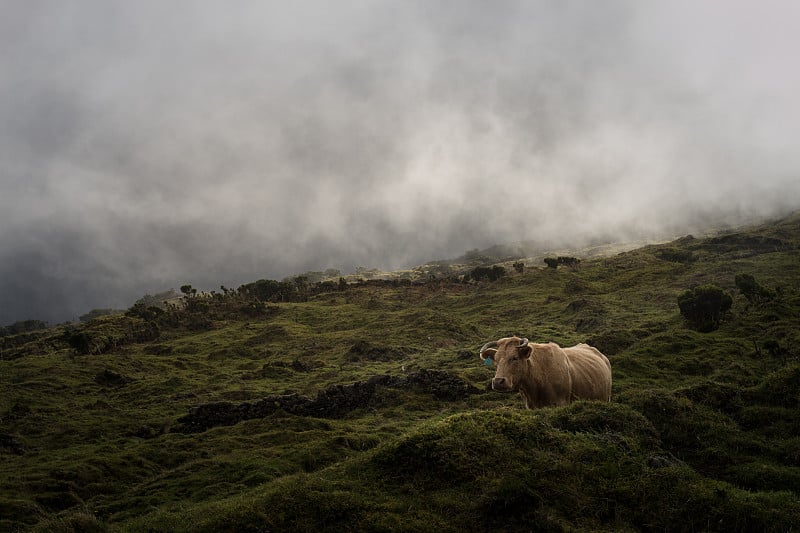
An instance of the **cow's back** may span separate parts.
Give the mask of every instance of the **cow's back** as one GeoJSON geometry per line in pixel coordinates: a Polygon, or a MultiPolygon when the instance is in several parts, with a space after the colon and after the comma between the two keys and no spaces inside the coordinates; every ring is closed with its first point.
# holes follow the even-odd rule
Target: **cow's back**
{"type": "Polygon", "coordinates": [[[577,344],[579,345],[563,349],[569,361],[572,380],[572,393],[573,399],[610,400],[612,379],[610,362],[598,349],[586,344],[577,344]]]}

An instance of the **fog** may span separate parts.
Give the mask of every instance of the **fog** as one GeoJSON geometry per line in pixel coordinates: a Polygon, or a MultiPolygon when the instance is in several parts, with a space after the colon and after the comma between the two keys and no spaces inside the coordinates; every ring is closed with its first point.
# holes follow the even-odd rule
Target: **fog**
{"type": "Polygon", "coordinates": [[[800,73],[795,56],[800,48],[800,5],[795,2],[479,1],[313,1],[281,2],[0,0],[0,325],[23,319],[73,320],[93,307],[129,307],[137,297],[189,283],[206,289],[330,268],[350,271],[356,266],[395,269],[495,244],[531,240],[564,246],[685,234],[711,221],[730,224],[800,208],[800,73]]]}

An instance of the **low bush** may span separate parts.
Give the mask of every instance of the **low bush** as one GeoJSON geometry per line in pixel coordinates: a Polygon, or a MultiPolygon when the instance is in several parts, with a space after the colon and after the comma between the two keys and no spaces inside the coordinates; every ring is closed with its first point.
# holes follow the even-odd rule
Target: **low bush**
{"type": "Polygon", "coordinates": [[[680,311],[691,327],[701,332],[708,332],[718,329],[724,314],[731,309],[733,301],[730,295],[714,285],[705,285],[689,289],[678,296],[678,303],[680,311]]]}

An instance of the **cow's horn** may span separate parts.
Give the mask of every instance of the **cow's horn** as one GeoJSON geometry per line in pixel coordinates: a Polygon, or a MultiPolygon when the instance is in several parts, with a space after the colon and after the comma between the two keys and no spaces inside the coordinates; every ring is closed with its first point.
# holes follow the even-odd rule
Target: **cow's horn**
{"type": "Polygon", "coordinates": [[[519,347],[524,347],[528,345],[529,341],[527,338],[522,338],[520,342],[519,347]]]}
{"type": "Polygon", "coordinates": [[[479,350],[481,354],[485,352],[487,349],[491,348],[495,348],[499,345],[497,341],[491,341],[487,343],[479,350]]]}

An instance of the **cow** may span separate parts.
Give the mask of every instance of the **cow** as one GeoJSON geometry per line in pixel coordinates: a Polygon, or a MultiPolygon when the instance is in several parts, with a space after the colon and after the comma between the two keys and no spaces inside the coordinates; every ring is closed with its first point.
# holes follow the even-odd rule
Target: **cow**
{"type": "Polygon", "coordinates": [[[497,369],[492,382],[492,389],[501,392],[520,391],[528,409],[552,406],[564,406],[578,399],[610,401],[612,378],[610,361],[598,350],[587,344],[579,344],[573,347],[563,348],[554,343],[539,344],[529,342],[527,338],[511,337],[487,343],[480,349],[480,357],[486,365],[496,365],[497,369]]]}

